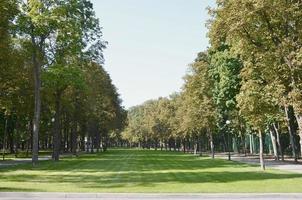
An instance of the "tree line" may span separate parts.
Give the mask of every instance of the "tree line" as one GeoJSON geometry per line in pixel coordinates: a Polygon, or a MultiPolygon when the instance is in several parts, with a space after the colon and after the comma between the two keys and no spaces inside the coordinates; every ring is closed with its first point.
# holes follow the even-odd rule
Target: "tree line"
{"type": "Polygon", "coordinates": [[[173,149],[192,149],[196,152],[210,150],[213,158],[215,151],[237,151],[243,153],[259,153],[261,168],[265,169],[263,153],[271,151],[275,159],[284,159],[284,154],[289,154],[296,162],[302,153],[302,13],[302,0],[217,0],[217,7],[209,9],[211,17],[207,25],[209,30],[210,46],[206,51],[199,53],[196,59],[189,67],[188,72],[184,78],[185,82],[180,93],[171,95],[170,97],[147,101],[143,104],[129,109],[128,125],[123,134],[123,138],[130,144],[136,146],[173,149]]]}
{"type": "Polygon", "coordinates": [[[33,165],[37,165],[39,149],[52,150],[53,160],[59,160],[60,153],[69,152],[76,155],[80,151],[106,150],[110,135],[113,131],[118,133],[122,130],[127,113],[121,105],[121,100],[109,75],[104,69],[102,65],[104,61],[103,51],[107,44],[102,37],[102,29],[93,9],[92,3],[88,0],[71,0],[67,1],[57,0],[7,0],[0,2],[0,105],[0,143],[3,153],[3,160],[6,152],[17,154],[21,150],[32,154],[33,165]]]}

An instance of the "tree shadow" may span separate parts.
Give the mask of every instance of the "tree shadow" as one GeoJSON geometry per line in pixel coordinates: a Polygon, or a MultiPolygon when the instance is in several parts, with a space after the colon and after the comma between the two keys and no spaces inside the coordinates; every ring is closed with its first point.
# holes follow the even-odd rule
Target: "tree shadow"
{"type": "Polygon", "coordinates": [[[78,188],[97,188],[101,189],[122,187],[126,185],[142,185],[145,187],[151,187],[157,184],[166,183],[178,183],[182,184],[193,183],[229,183],[241,181],[259,181],[287,179],[298,179],[302,178],[302,174],[279,174],[268,172],[253,172],[249,171],[243,172],[238,172],[222,171],[220,172],[205,171],[201,172],[147,172],[142,173],[138,172],[132,172],[105,174],[101,175],[92,173],[83,175],[73,174],[72,173],[64,176],[51,174],[37,175],[32,174],[30,175],[26,174],[20,175],[21,174],[5,176],[5,174],[0,174],[0,180],[6,182],[34,183],[43,183],[58,184],[63,182],[66,183],[76,184],[78,188]]]}
{"type": "MultiPolygon", "coordinates": [[[[0,181],[5,182],[16,182],[17,184],[36,183],[43,183],[56,185],[63,183],[74,184],[76,188],[101,190],[104,189],[130,187],[152,187],[156,185],[174,183],[187,184],[220,183],[225,184],[243,181],[289,180],[302,179],[302,174],[287,173],[274,170],[270,170],[263,172],[256,166],[218,159],[203,158],[172,152],[162,152],[161,154],[153,151],[136,151],[126,150],[122,151],[116,150],[111,152],[99,154],[83,155],[78,158],[64,158],[61,162],[44,161],[37,167],[33,168],[30,164],[26,164],[4,169],[0,169],[0,181]]],[[[26,189],[0,187],[0,191],[26,191],[26,189]]],[[[36,190],[41,191],[41,189],[36,190]]]]}
{"type": "Polygon", "coordinates": [[[98,154],[89,154],[83,155],[77,158],[65,158],[58,162],[54,162],[50,160],[46,161],[40,161],[39,166],[33,168],[30,163],[16,166],[12,166],[9,168],[0,168],[0,172],[5,172],[19,170],[36,170],[59,171],[63,172],[66,171],[89,172],[132,172],[172,170],[193,170],[211,168],[238,167],[247,167],[250,165],[244,164],[238,164],[238,162],[229,162],[219,159],[215,160],[215,162],[210,161],[210,159],[206,157],[201,158],[190,155],[177,152],[162,152],[162,156],[159,152],[151,151],[138,151],[132,154],[132,150],[123,150],[130,153],[126,153],[120,150],[115,150],[115,151],[98,154]],[[125,167],[107,167],[117,165],[117,163],[125,167]]]}

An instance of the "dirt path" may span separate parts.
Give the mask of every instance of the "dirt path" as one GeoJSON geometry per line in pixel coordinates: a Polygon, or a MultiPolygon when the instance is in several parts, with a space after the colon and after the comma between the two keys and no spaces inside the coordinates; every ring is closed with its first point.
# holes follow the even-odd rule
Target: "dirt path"
{"type": "MultiPolygon", "coordinates": [[[[12,160],[0,160],[0,168],[4,168],[12,166],[15,166],[20,164],[31,163],[32,161],[32,159],[30,158],[16,158],[12,160]]],[[[52,159],[52,156],[50,155],[46,156],[41,156],[39,157],[39,161],[50,160],[52,159]]],[[[60,155],[60,158],[69,157],[74,155],[71,154],[64,154],[60,155]]]]}

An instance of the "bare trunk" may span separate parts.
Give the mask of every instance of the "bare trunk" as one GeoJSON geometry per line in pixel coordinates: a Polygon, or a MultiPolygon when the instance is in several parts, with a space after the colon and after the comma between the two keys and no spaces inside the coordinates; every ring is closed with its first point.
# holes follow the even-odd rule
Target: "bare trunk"
{"type": "Polygon", "coordinates": [[[14,149],[15,153],[15,157],[17,158],[18,157],[18,153],[20,144],[20,135],[19,131],[20,127],[19,120],[17,117],[16,125],[15,130],[16,128],[16,138],[15,138],[16,140],[14,149]]]}
{"type": "Polygon", "coordinates": [[[227,141],[226,137],[225,133],[226,134],[225,130],[223,133],[222,131],[223,143],[223,151],[226,152],[228,151],[229,145],[228,147],[229,143],[227,141]]]}
{"type": "Polygon", "coordinates": [[[33,120],[31,120],[28,122],[28,126],[29,138],[27,138],[26,143],[26,157],[29,157],[29,151],[32,145],[31,146],[33,139],[32,140],[33,134],[33,120]]]}
{"type": "Polygon", "coordinates": [[[276,135],[278,147],[279,153],[281,156],[282,161],[284,161],[284,156],[282,146],[280,140],[279,128],[275,125],[277,124],[275,122],[273,125],[276,135]]]}
{"type": "Polygon", "coordinates": [[[208,132],[209,136],[210,143],[211,153],[211,158],[214,159],[215,157],[214,146],[213,139],[213,135],[211,131],[208,132]]]}
{"type": "Polygon", "coordinates": [[[160,149],[162,152],[163,148],[163,142],[164,141],[160,140],[160,149]]]}
{"type": "Polygon", "coordinates": [[[272,127],[270,127],[270,135],[272,143],[273,151],[275,160],[279,160],[279,156],[277,148],[276,137],[274,131],[272,127]]]}
{"type": "Polygon", "coordinates": [[[164,140],[165,145],[165,149],[167,152],[168,149],[167,140],[164,140]]]}
{"type": "Polygon", "coordinates": [[[253,135],[251,134],[249,135],[250,149],[250,154],[253,154],[254,152],[254,150],[253,145],[254,147],[253,142],[253,135]]]}
{"type": "Polygon", "coordinates": [[[198,137],[199,143],[199,155],[202,156],[202,137],[200,133],[199,135],[199,139],[198,137]]]}
{"type": "Polygon", "coordinates": [[[259,153],[260,165],[262,170],[265,170],[264,156],[263,153],[263,144],[262,133],[260,129],[259,131],[259,153]]]}
{"type": "Polygon", "coordinates": [[[99,130],[98,129],[95,138],[96,136],[96,147],[98,153],[100,150],[101,135],[101,134],[99,130]]]}
{"type": "Polygon", "coordinates": [[[174,142],[174,151],[178,150],[177,149],[177,141],[175,137],[174,142]]]}
{"type": "Polygon", "coordinates": [[[292,117],[291,118],[292,107],[288,106],[285,106],[285,111],[287,122],[288,129],[290,136],[290,142],[292,149],[292,155],[294,159],[295,162],[297,162],[297,156],[295,146],[294,131],[292,117]]]}
{"type": "Polygon", "coordinates": [[[3,142],[2,157],[3,162],[5,159],[5,152],[6,140],[7,130],[7,126],[8,120],[6,116],[5,122],[4,133],[3,138],[3,142]]]}
{"type": "Polygon", "coordinates": [[[197,148],[198,146],[197,141],[194,141],[194,155],[197,155],[197,148]]]}
{"type": "Polygon", "coordinates": [[[15,143],[13,135],[13,129],[12,132],[11,131],[9,135],[8,133],[8,145],[10,154],[14,154],[15,152],[15,147],[14,149],[15,143]]]}
{"type": "Polygon", "coordinates": [[[75,120],[76,119],[73,119],[71,131],[71,151],[73,155],[77,155],[77,124],[75,120]]]}
{"type": "Polygon", "coordinates": [[[299,128],[299,132],[300,142],[299,140],[300,144],[300,155],[302,158],[302,115],[301,114],[297,114],[296,117],[298,124],[299,128]]]}
{"type": "Polygon", "coordinates": [[[32,147],[32,164],[33,166],[37,165],[38,161],[39,143],[39,134],[40,122],[41,102],[41,67],[38,61],[37,54],[37,48],[35,43],[35,39],[36,38],[32,37],[32,44],[34,45],[33,50],[32,59],[34,71],[34,108],[33,127],[32,147]]]}
{"type": "Polygon", "coordinates": [[[244,144],[244,155],[247,156],[247,148],[246,137],[246,133],[243,138],[242,136],[241,136],[244,143],[243,146],[244,144]]]}
{"type": "Polygon", "coordinates": [[[55,118],[54,127],[53,144],[53,159],[54,161],[58,161],[59,159],[61,143],[60,134],[60,120],[61,102],[61,94],[62,93],[58,92],[56,94],[55,111],[56,109],[55,118]]]}

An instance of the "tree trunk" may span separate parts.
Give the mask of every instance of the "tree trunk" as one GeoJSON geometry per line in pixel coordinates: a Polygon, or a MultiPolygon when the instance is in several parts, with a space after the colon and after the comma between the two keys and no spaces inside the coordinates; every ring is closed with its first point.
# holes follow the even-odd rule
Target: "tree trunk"
{"type": "Polygon", "coordinates": [[[297,162],[297,157],[295,145],[294,132],[293,121],[292,116],[291,118],[292,112],[293,110],[291,106],[285,106],[285,111],[287,122],[288,129],[290,136],[290,142],[292,149],[292,155],[294,159],[295,162],[297,162]]]}
{"type": "Polygon", "coordinates": [[[80,147],[81,151],[84,151],[82,152],[86,151],[86,143],[85,138],[87,130],[86,125],[86,123],[82,123],[80,124],[81,138],[80,146],[82,147],[80,147]]]}
{"type": "Polygon", "coordinates": [[[247,147],[246,138],[246,134],[244,134],[244,138],[242,135],[242,139],[244,143],[243,146],[244,144],[244,155],[247,156],[247,147]]]}
{"type": "Polygon", "coordinates": [[[198,144],[197,141],[194,141],[194,155],[197,155],[198,144]]]}
{"type": "Polygon", "coordinates": [[[103,148],[104,152],[106,152],[108,148],[108,133],[106,132],[104,132],[104,139],[103,148]]]}
{"type": "Polygon", "coordinates": [[[77,124],[74,118],[73,120],[71,130],[71,150],[72,154],[76,156],[77,154],[77,124]]]}
{"type": "Polygon", "coordinates": [[[57,92],[56,94],[55,105],[55,118],[54,127],[53,144],[53,160],[55,161],[59,161],[60,149],[61,145],[60,132],[60,121],[61,103],[61,92],[57,92]]]}
{"type": "Polygon", "coordinates": [[[28,123],[28,128],[29,136],[26,140],[26,157],[29,157],[29,149],[32,147],[29,147],[33,145],[29,145],[32,143],[33,139],[32,140],[33,136],[33,120],[30,120],[28,123]]]}
{"type": "Polygon", "coordinates": [[[213,136],[211,132],[210,135],[210,142],[211,154],[211,158],[214,159],[215,157],[214,147],[213,136]]]}
{"type": "Polygon", "coordinates": [[[222,151],[227,152],[229,148],[229,143],[227,142],[226,133],[225,131],[222,132],[223,142],[223,146],[224,150],[222,151]]]}
{"type": "Polygon", "coordinates": [[[9,149],[10,154],[14,154],[15,152],[15,143],[13,135],[13,131],[12,129],[9,135],[9,147],[10,151],[9,149]]]}
{"type": "Polygon", "coordinates": [[[96,146],[97,152],[100,152],[101,140],[101,132],[97,127],[96,140],[96,146]]]}
{"type": "Polygon", "coordinates": [[[161,138],[160,143],[160,149],[162,152],[163,148],[163,140],[161,138]]]}
{"type": "Polygon", "coordinates": [[[202,137],[200,133],[198,138],[199,142],[199,156],[202,156],[202,137]]]}
{"type": "Polygon", "coordinates": [[[177,139],[175,137],[174,142],[174,151],[178,150],[177,149],[177,139]]]}
{"type": "Polygon", "coordinates": [[[3,162],[5,159],[5,152],[6,140],[7,130],[8,120],[6,116],[5,122],[4,133],[3,138],[3,142],[2,157],[3,162]]]}
{"type": "Polygon", "coordinates": [[[279,153],[281,156],[281,160],[284,161],[284,157],[283,150],[280,140],[280,136],[278,126],[277,128],[276,123],[273,124],[273,125],[276,135],[278,147],[279,153]]]}
{"type": "Polygon", "coordinates": [[[33,49],[32,58],[34,73],[34,108],[33,127],[32,148],[32,164],[33,166],[37,165],[38,161],[39,143],[39,133],[40,123],[41,103],[41,66],[39,62],[38,61],[37,54],[37,49],[35,41],[35,37],[32,37],[32,41],[33,49]]]}
{"type": "Polygon", "coordinates": [[[94,153],[94,141],[95,143],[94,138],[94,134],[96,133],[91,133],[93,134],[90,138],[90,142],[91,140],[90,145],[90,153],[94,153]]]}
{"type": "Polygon", "coordinates": [[[164,140],[165,146],[165,151],[168,151],[168,147],[167,140],[164,140]]]}
{"type": "Polygon", "coordinates": [[[68,132],[67,123],[68,125],[67,119],[65,122],[62,118],[65,118],[66,120],[66,116],[63,115],[63,117],[61,117],[61,122],[60,123],[62,126],[62,134],[63,138],[62,138],[63,140],[61,142],[61,148],[65,153],[68,152],[68,132]]]}
{"type": "Polygon", "coordinates": [[[20,144],[20,135],[19,131],[20,127],[19,119],[17,118],[15,130],[16,130],[15,147],[15,155],[16,159],[18,157],[18,153],[20,144]]]}
{"type": "Polygon", "coordinates": [[[260,129],[259,131],[259,153],[260,165],[262,170],[265,170],[264,156],[263,153],[263,142],[262,133],[260,129]]]}
{"type": "Polygon", "coordinates": [[[277,148],[276,137],[274,132],[273,127],[270,127],[270,130],[269,130],[272,143],[273,151],[275,160],[279,160],[279,156],[277,148]]]}
{"type": "Polygon", "coordinates": [[[254,155],[253,154],[254,150],[253,145],[253,135],[251,134],[249,134],[250,150],[250,154],[254,155]]]}
{"type": "Polygon", "coordinates": [[[186,140],[184,138],[182,142],[183,142],[183,152],[186,153],[186,140]]]}
{"type": "Polygon", "coordinates": [[[296,117],[297,123],[298,121],[299,131],[298,129],[299,133],[300,141],[299,140],[300,144],[300,157],[302,157],[302,115],[301,114],[297,114],[296,117]]]}

